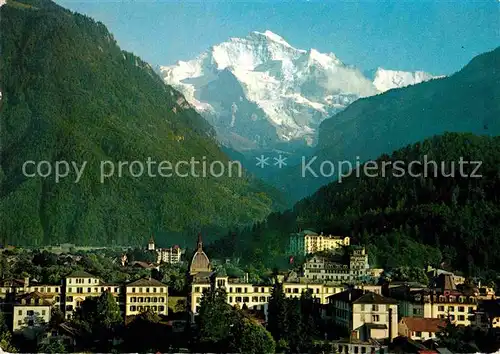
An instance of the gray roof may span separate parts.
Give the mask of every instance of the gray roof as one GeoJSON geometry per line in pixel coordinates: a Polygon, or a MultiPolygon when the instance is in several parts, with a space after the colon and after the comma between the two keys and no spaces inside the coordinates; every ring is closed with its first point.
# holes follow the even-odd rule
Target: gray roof
{"type": "Polygon", "coordinates": [[[145,278],[141,278],[141,279],[134,281],[126,285],[127,287],[136,286],[150,286],[163,287],[167,287],[167,285],[157,280],[152,278],[150,279],[145,278]]]}
{"type": "Polygon", "coordinates": [[[330,296],[329,295],[328,299],[346,302],[356,304],[397,304],[396,300],[380,295],[370,291],[366,291],[361,289],[349,289],[330,296]]]}
{"type": "Polygon", "coordinates": [[[69,278],[67,277],[78,278],[98,278],[98,277],[94,275],[84,271],[77,270],[72,272],[65,277],[69,278]]]}

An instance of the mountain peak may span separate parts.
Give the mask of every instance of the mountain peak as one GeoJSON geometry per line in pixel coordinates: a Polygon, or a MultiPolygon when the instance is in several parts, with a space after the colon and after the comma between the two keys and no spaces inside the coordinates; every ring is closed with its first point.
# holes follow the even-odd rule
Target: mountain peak
{"type": "Polygon", "coordinates": [[[262,32],[255,31],[251,33],[259,36],[263,36],[272,41],[275,42],[279,43],[285,46],[293,48],[284,38],[277,34],[269,30],[264,30],[266,31],[262,32]]]}

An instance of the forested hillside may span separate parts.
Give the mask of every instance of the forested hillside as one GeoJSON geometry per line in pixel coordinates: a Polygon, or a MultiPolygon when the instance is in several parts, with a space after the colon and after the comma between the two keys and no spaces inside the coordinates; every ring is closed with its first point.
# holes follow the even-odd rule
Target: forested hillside
{"type": "MultiPolygon", "coordinates": [[[[370,261],[373,266],[388,267],[404,265],[422,267],[428,263],[439,265],[443,262],[455,269],[459,269],[472,275],[488,275],[488,271],[500,269],[500,137],[477,136],[470,134],[446,133],[400,149],[389,155],[383,155],[377,161],[379,167],[383,162],[403,160],[407,165],[412,161],[424,162],[424,156],[430,161],[436,161],[440,170],[441,160],[445,162],[444,175],[454,173],[455,177],[444,177],[440,171],[436,176],[431,164],[426,177],[402,176],[389,165],[385,169],[385,178],[380,168],[378,177],[371,178],[361,173],[359,179],[354,175],[339,183],[334,182],[322,188],[318,192],[298,203],[289,212],[272,214],[265,223],[261,223],[233,238],[238,240],[233,250],[256,264],[266,261],[264,254],[286,259],[286,245],[290,232],[296,232],[299,228],[352,236],[355,243],[367,244],[370,255],[370,261]],[[470,178],[476,164],[464,165],[462,174],[470,177],[461,177],[459,162],[461,157],[466,161],[483,161],[478,172],[482,178],[470,178]]],[[[423,171],[423,166],[413,165],[413,174],[423,171]]]]}
{"type": "Polygon", "coordinates": [[[86,16],[70,12],[47,0],[9,1],[1,9],[0,63],[1,81],[0,221],[2,241],[18,245],[35,245],[69,242],[94,245],[129,244],[142,244],[152,231],[191,231],[206,228],[216,229],[251,223],[268,215],[279,198],[275,191],[248,177],[194,178],[134,177],[128,173],[100,182],[100,161],[146,161],[149,156],[154,161],[189,161],[192,157],[199,160],[228,162],[215,142],[213,129],[186,103],[182,95],[163,83],[147,63],[130,53],[122,51],[104,25],[86,16]],[[26,160],[41,161],[73,161],[80,165],[87,160],[85,172],[77,184],[74,175],[56,182],[53,176],[29,178],[23,175],[22,166],[26,160]]]}

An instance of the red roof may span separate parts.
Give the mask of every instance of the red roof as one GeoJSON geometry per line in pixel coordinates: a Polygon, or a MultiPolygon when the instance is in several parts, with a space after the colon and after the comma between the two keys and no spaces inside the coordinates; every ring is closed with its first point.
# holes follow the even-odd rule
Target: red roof
{"type": "Polygon", "coordinates": [[[443,319],[433,318],[406,317],[403,317],[401,321],[403,323],[407,326],[410,331],[417,332],[431,332],[435,333],[441,331],[440,327],[445,327],[446,323],[443,319]]]}

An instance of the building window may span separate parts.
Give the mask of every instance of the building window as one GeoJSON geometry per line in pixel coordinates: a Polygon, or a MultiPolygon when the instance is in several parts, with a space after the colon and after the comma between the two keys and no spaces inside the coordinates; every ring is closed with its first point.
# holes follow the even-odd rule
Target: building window
{"type": "Polygon", "coordinates": [[[265,302],[266,301],[266,297],[262,296],[260,298],[260,302],[265,302]]]}
{"type": "Polygon", "coordinates": [[[130,306],[130,311],[136,311],[136,306],[130,306]]]}
{"type": "Polygon", "coordinates": [[[42,310],[42,316],[45,316],[46,314],[46,310],[42,310]]]}
{"type": "Polygon", "coordinates": [[[454,306],[448,306],[448,311],[450,312],[454,312],[454,306]]]}
{"type": "Polygon", "coordinates": [[[418,331],[416,333],[416,337],[421,337],[422,336],[422,332],[418,331]]]}
{"type": "Polygon", "coordinates": [[[91,293],[91,288],[87,288],[87,292],[90,293],[91,293]]]}
{"type": "Polygon", "coordinates": [[[379,322],[379,315],[372,315],[372,322],[379,322]]]}
{"type": "Polygon", "coordinates": [[[28,310],[27,313],[28,316],[33,316],[34,315],[34,311],[32,310],[28,310]]]}
{"type": "Polygon", "coordinates": [[[379,306],[377,304],[373,304],[372,307],[372,311],[378,311],[379,310],[379,306]]]}
{"type": "MultiPolygon", "coordinates": [[[[160,305],[158,308],[158,309],[160,312],[164,311],[165,307],[164,309],[164,306],[160,305]]],[[[197,308],[198,310],[198,307],[197,308]]]]}
{"type": "Polygon", "coordinates": [[[200,287],[196,286],[198,287],[194,287],[196,288],[194,289],[196,293],[199,292],[200,292],[200,287]]]}
{"type": "Polygon", "coordinates": [[[242,298],[239,296],[236,297],[236,302],[242,302],[242,298]]]}
{"type": "Polygon", "coordinates": [[[465,316],[463,315],[458,315],[458,320],[460,321],[464,321],[465,320],[465,316]]]}
{"type": "Polygon", "coordinates": [[[438,306],[438,311],[444,311],[444,306],[438,306]]]}
{"type": "Polygon", "coordinates": [[[458,308],[458,312],[464,312],[465,310],[464,306],[459,306],[458,308]]]}
{"type": "Polygon", "coordinates": [[[150,287],[146,288],[146,292],[149,293],[150,292],[150,288],[148,288],[150,287]]]}
{"type": "Polygon", "coordinates": [[[244,303],[248,303],[249,301],[249,297],[245,296],[244,298],[243,296],[243,301],[244,303]]]}
{"type": "Polygon", "coordinates": [[[18,315],[22,315],[22,310],[19,310],[18,313],[18,315]]]}
{"type": "Polygon", "coordinates": [[[156,293],[157,292],[157,288],[153,288],[153,292],[156,293]]]}
{"type": "Polygon", "coordinates": [[[361,307],[361,311],[365,311],[365,306],[366,305],[362,304],[359,306],[361,307]]]}

